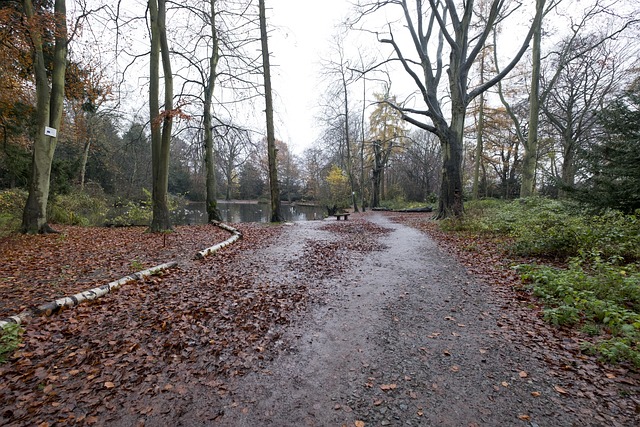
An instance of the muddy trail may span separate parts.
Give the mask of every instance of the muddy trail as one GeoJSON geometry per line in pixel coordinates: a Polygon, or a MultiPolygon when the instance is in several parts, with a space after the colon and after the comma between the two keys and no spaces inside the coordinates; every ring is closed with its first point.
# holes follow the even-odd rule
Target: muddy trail
{"type": "MultiPolygon", "coordinates": [[[[500,296],[470,275],[450,256],[441,251],[428,236],[412,228],[392,222],[382,214],[366,215],[367,220],[379,227],[378,246],[362,252],[350,252],[348,261],[337,256],[335,262],[349,264],[343,272],[323,278],[322,271],[308,274],[313,281],[311,303],[308,311],[284,332],[277,357],[230,384],[223,398],[210,399],[203,395],[185,406],[176,420],[178,425],[267,426],[584,426],[637,425],[639,419],[634,401],[612,408],[595,397],[581,394],[579,380],[554,376],[544,361],[545,355],[531,350],[526,332],[519,343],[503,321],[510,316],[500,296]]],[[[273,272],[299,279],[300,263],[304,263],[305,247],[331,244],[346,223],[328,225],[326,221],[296,224],[278,243],[260,255],[273,272]]]]}
{"type": "Polygon", "coordinates": [[[349,221],[312,221],[283,226],[271,243],[250,248],[252,238],[247,238],[234,249],[211,260],[182,263],[179,271],[104,298],[103,302],[67,311],[55,319],[37,321],[20,359],[0,370],[4,384],[0,384],[0,425],[223,426],[640,426],[638,391],[635,380],[626,381],[624,369],[605,375],[593,359],[576,357],[564,352],[575,344],[564,339],[505,291],[476,278],[423,232],[394,221],[382,212],[353,215],[349,221]],[[133,319],[146,326],[128,338],[122,328],[133,319]],[[98,311],[104,313],[89,332],[82,332],[77,326],[93,319],[98,311]],[[48,343],[61,325],[66,342],[48,343]],[[157,310],[163,300],[168,310],[157,310]]]}

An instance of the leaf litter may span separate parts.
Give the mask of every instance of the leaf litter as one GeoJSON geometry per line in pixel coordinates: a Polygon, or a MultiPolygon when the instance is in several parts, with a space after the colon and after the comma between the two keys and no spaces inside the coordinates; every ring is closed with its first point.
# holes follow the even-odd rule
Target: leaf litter
{"type": "MultiPolygon", "coordinates": [[[[352,265],[355,251],[363,253],[385,249],[376,239],[390,230],[358,220],[323,224],[322,228],[337,237],[330,240],[308,240],[301,255],[287,262],[299,274],[290,278],[265,273],[265,265],[245,255],[270,245],[283,231],[283,226],[239,225],[245,239],[202,261],[191,261],[194,252],[228,237],[210,227],[189,227],[163,240],[137,229],[91,230],[69,227],[62,238],[54,236],[35,242],[24,236],[13,236],[1,242],[0,259],[0,308],[3,314],[14,314],[14,308],[34,304],[32,295],[42,295],[43,300],[84,290],[87,283],[105,282],[130,273],[132,268],[146,267],[173,259],[183,260],[179,268],[127,286],[101,300],[66,311],[51,319],[36,318],[27,326],[23,344],[10,362],[0,367],[1,424],[36,425],[107,424],[127,410],[134,417],[181,418],[179,401],[194,399],[192,388],[199,386],[220,397],[229,396],[232,380],[256,369],[268,372],[269,362],[279,350],[283,329],[310,304],[310,289],[318,278],[337,277],[352,265]]],[[[439,233],[427,220],[416,221],[414,215],[393,216],[394,220],[425,230],[469,269],[491,285],[504,297],[506,314],[500,319],[501,331],[509,342],[517,342],[543,355],[555,384],[556,400],[577,397],[598,401],[617,412],[628,415],[637,412],[637,374],[626,367],[610,367],[580,353],[575,338],[563,331],[552,330],[540,319],[537,311],[522,306],[531,302],[518,288],[519,279],[508,267],[509,260],[491,243],[481,242],[483,250],[467,253],[464,241],[439,233]]],[[[597,423],[606,419],[579,407],[566,409],[597,423]]],[[[527,382],[531,375],[514,365],[514,377],[527,382]]],[[[425,396],[410,389],[407,395],[412,399],[425,396]]],[[[530,415],[523,411],[515,417],[528,422],[530,415]]],[[[429,385],[435,394],[440,391],[439,381],[429,385]]],[[[221,414],[207,408],[211,421],[221,414]]],[[[543,394],[536,390],[529,393],[536,399],[543,394]]],[[[450,375],[461,370],[458,365],[453,365],[450,375]]],[[[423,407],[417,407],[417,416],[424,416],[423,407]]],[[[372,404],[385,408],[380,398],[372,404]]],[[[440,339],[438,331],[429,338],[440,339]]]]}

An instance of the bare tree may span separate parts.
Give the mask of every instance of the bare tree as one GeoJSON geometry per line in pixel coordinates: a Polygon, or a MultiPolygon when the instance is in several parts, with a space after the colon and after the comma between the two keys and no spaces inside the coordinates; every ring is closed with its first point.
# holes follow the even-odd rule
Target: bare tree
{"type": "Polygon", "coordinates": [[[271,79],[267,28],[266,19],[265,0],[259,0],[259,9],[262,49],[263,71],[265,90],[266,111],[267,143],[271,208],[271,222],[282,222],[283,218],[281,214],[280,201],[280,195],[277,168],[277,152],[275,144],[275,136],[271,79]]]}
{"type": "MultiPolygon", "coordinates": [[[[578,170],[577,158],[581,150],[585,149],[589,143],[597,138],[597,114],[609,101],[621,81],[620,64],[609,42],[596,45],[595,41],[603,38],[599,35],[591,35],[565,40],[560,50],[566,52],[584,51],[585,46],[597,46],[565,64],[560,73],[554,75],[553,86],[544,89],[547,94],[546,101],[542,106],[544,116],[558,138],[558,150],[561,163],[560,167],[561,197],[565,190],[573,188],[578,170]]],[[[548,82],[543,77],[541,86],[545,87],[548,82]]],[[[552,73],[558,65],[551,64],[552,73]]]]}
{"type": "Polygon", "coordinates": [[[169,47],[167,39],[166,24],[166,0],[148,0],[151,32],[150,74],[149,102],[151,129],[152,159],[152,204],[153,214],[150,229],[153,233],[171,230],[171,224],[168,203],[168,182],[171,135],[173,120],[173,76],[171,68],[169,47]],[[161,114],[159,98],[160,74],[159,70],[160,58],[162,62],[164,83],[164,110],[161,114]]]}
{"type": "Polygon", "coordinates": [[[353,133],[350,119],[352,115],[350,93],[349,86],[359,78],[359,74],[353,70],[352,66],[346,55],[342,38],[336,37],[332,45],[334,56],[322,62],[323,77],[328,81],[327,95],[329,99],[325,114],[325,121],[332,122],[330,126],[340,125],[340,144],[344,167],[349,183],[351,191],[351,202],[354,212],[358,212],[356,177],[354,166],[353,133]]]}
{"type": "MultiPolygon", "coordinates": [[[[484,46],[494,26],[511,15],[513,10],[505,0],[492,0],[488,15],[479,22],[474,15],[474,1],[470,0],[457,5],[451,0],[413,0],[390,0],[376,3],[360,2],[361,14],[368,14],[387,7],[399,7],[402,11],[402,23],[413,43],[415,58],[410,58],[397,41],[391,23],[387,35],[378,35],[379,41],[391,46],[396,58],[413,81],[420,94],[426,109],[395,106],[403,115],[404,120],[437,135],[441,143],[443,159],[442,181],[437,218],[462,215],[463,211],[462,156],[464,125],[467,107],[472,100],[493,86],[508,74],[523,56],[533,35],[535,24],[530,27],[518,51],[505,69],[474,88],[469,88],[469,75],[471,68],[484,46]],[[448,79],[448,99],[450,103],[446,109],[441,96],[441,84],[445,68],[448,79]],[[449,52],[449,61],[446,65],[443,58],[445,47],[449,52]],[[450,112],[447,118],[447,108],[450,112]]],[[[541,18],[537,12],[534,22],[541,18]]]]}

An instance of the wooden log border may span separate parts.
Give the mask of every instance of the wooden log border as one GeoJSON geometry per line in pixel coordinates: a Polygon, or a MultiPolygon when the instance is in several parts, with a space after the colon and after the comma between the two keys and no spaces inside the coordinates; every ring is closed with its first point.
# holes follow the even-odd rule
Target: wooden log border
{"type": "Polygon", "coordinates": [[[233,235],[225,241],[203,250],[196,253],[195,258],[198,259],[202,259],[233,243],[242,238],[242,233],[238,230],[226,224],[215,221],[211,221],[213,225],[230,232],[233,235]]]}
{"type": "MultiPolygon", "coordinates": [[[[54,301],[41,305],[34,309],[30,310],[26,310],[17,315],[0,320],[0,330],[8,326],[14,324],[24,324],[30,317],[39,316],[50,316],[57,313],[66,308],[70,308],[78,305],[84,302],[94,300],[103,296],[117,289],[123,285],[156,274],[160,272],[177,266],[179,262],[173,262],[166,263],[137,272],[112,282],[71,296],[58,299],[54,301]]],[[[197,253],[196,258],[201,259],[229,245],[242,238],[242,233],[238,230],[226,224],[214,221],[211,224],[234,234],[229,239],[197,253]]]]}

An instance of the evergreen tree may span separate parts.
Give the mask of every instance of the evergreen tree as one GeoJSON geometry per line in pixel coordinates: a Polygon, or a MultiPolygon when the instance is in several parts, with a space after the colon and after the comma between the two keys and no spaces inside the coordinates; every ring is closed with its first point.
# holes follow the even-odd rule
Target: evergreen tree
{"type": "Polygon", "coordinates": [[[626,213],[631,214],[640,208],[640,85],[636,84],[619,99],[612,102],[600,115],[600,121],[607,135],[600,143],[593,146],[586,153],[587,166],[590,176],[582,187],[575,191],[575,197],[579,200],[586,202],[599,208],[614,208],[626,213]]]}

